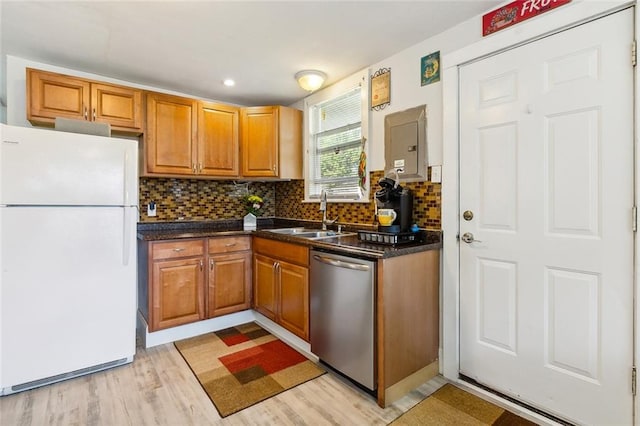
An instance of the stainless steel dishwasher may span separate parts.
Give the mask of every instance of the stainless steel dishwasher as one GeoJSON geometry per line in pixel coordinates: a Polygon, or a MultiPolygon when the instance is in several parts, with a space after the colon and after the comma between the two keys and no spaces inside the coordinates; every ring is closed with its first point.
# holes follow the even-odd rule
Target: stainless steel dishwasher
{"type": "Polygon", "coordinates": [[[325,363],[370,390],[376,390],[374,301],[375,293],[375,262],[316,250],[312,250],[310,270],[310,323],[311,351],[325,363]]]}

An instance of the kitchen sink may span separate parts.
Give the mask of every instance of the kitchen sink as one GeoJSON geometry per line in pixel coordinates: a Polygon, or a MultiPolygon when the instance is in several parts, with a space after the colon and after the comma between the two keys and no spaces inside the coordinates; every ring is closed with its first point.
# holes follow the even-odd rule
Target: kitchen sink
{"type": "Polygon", "coordinates": [[[301,238],[312,239],[330,238],[347,236],[356,235],[355,233],[349,232],[339,232],[331,230],[321,230],[310,228],[299,227],[295,228],[287,228],[267,230],[269,232],[297,237],[301,238]]]}

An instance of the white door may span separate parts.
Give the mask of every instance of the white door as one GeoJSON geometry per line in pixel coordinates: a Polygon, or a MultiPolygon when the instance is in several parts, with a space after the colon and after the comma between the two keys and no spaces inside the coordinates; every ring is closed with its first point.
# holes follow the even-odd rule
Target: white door
{"type": "Polygon", "coordinates": [[[460,68],[460,238],[460,277],[460,373],[501,392],[570,421],[587,424],[631,424],[633,399],[630,386],[633,326],[633,234],[632,227],[633,187],[633,69],[629,58],[633,36],[633,8],[600,19],[460,68]]]}

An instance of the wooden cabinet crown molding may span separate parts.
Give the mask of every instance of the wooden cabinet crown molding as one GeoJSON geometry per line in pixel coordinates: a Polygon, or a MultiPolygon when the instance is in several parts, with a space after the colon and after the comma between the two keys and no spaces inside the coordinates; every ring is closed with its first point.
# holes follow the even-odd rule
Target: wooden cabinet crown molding
{"type": "Polygon", "coordinates": [[[143,131],[142,96],[143,90],[56,73],[26,68],[27,118],[32,124],[52,127],[57,117],[80,120],[108,123],[114,133],[140,135],[143,131]]]}

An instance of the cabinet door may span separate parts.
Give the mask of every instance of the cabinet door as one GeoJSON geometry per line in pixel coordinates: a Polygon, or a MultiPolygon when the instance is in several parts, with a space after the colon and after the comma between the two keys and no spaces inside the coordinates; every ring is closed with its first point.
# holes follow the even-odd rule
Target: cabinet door
{"type": "Polygon", "coordinates": [[[252,107],[242,109],[242,176],[270,177],[276,177],[279,175],[278,162],[278,153],[279,149],[278,144],[278,107],[252,107]]]}
{"type": "Polygon", "coordinates": [[[198,173],[203,175],[218,176],[228,176],[237,177],[239,173],[239,108],[220,104],[200,102],[198,109],[198,173]]]}
{"type": "Polygon", "coordinates": [[[147,93],[147,126],[145,136],[145,143],[147,167],[147,172],[160,174],[193,175],[196,171],[196,136],[197,116],[196,112],[197,102],[191,99],[153,93],[147,93]]]}
{"type": "Polygon", "coordinates": [[[309,281],[308,268],[302,267],[284,262],[279,261],[277,269],[279,274],[279,309],[277,322],[288,330],[307,341],[309,340],[309,281]]]}
{"type": "Polygon", "coordinates": [[[142,91],[136,89],[105,84],[97,83],[91,83],[91,118],[93,121],[110,123],[113,129],[134,130],[142,132],[142,91]]]}
{"type": "Polygon", "coordinates": [[[253,257],[253,270],[254,292],[254,306],[255,310],[272,320],[276,322],[277,302],[276,270],[274,266],[274,260],[266,256],[255,254],[253,257]]]}
{"type": "Polygon", "coordinates": [[[44,124],[53,124],[56,117],[84,120],[89,119],[90,96],[90,83],[82,79],[51,73],[27,69],[27,119],[33,123],[44,124]]]}
{"type": "Polygon", "coordinates": [[[250,305],[251,271],[251,252],[240,252],[231,254],[210,256],[209,261],[208,306],[207,318],[249,309],[250,305]]]}
{"type": "Polygon", "coordinates": [[[177,260],[157,261],[153,263],[151,289],[152,304],[151,321],[148,331],[155,331],[161,329],[180,325],[204,319],[204,257],[177,260]]]}

